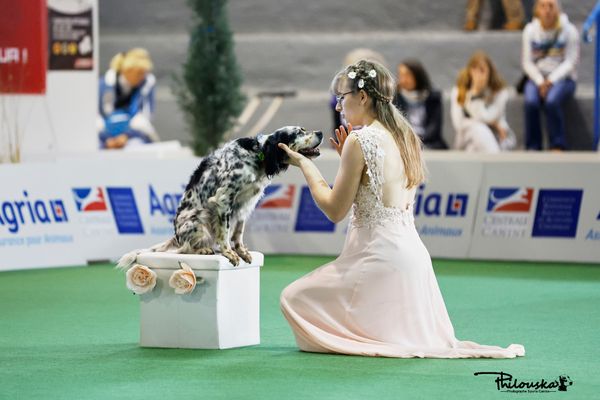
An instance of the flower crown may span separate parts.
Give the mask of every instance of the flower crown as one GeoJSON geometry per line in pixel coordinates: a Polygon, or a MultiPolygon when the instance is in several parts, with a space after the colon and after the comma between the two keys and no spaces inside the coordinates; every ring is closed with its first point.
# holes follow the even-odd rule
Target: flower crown
{"type": "Polygon", "coordinates": [[[346,76],[353,81],[354,81],[357,88],[365,90],[368,94],[377,99],[383,102],[388,103],[392,101],[392,98],[383,95],[376,87],[376,83],[375,79],[377,76],[377,71],[372,67],[367,71],[363,65],[355,65],[350,67],[349,71],[347,72],[346,76]]]}

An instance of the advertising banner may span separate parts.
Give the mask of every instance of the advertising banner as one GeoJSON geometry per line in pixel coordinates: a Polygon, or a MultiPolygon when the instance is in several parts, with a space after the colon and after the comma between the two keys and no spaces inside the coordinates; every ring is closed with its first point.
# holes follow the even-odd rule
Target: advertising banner
{"type": "MultiPolygon", "coordinates": [[[[292,169],[284,175],[275,179],[274,184],[268,189],[265,197],[251,217],[246,230],[246,240],[252,247],[264,252],[334,255],[339,254],[343,246],[349,221],[348,216],[342,223],[334,224],[318,209],[301,174],[292,169]]],[[[466,257],[468,253],[479,193],[479,186],[482,178],[483,160],[456,161],[449,164],[446,160],[428,160],[429,180],[417,189],[414,206],[415,222],[419,234],[433,256],[448,257],[466,257]]],[[[315,161],[323,175],[328,177],[328,181],[332,184],[339,165],[339,157],[335,154],[326,153],[315,161]]]]}
{"type": "Polygon", "coordinates": [[[72,219],[80,225],[80,248],[84,253],[88,261],[115,259],[132,250],[146,248],[169,239],[173,234],[173,220],[188,178],[197,166],[198,160],[194,158],[180,160],[158,161],[150,160],[121,161],[117,162],[93,161],[81,162],[77,169],[68,162],[58,164],[74,209],[72,219]]]}
{"type": "MultiPolygon", "coordinates": [[[[444,258],[584,262],[600,262],[600,189],[595,183],[600,172],[600,160],[589,157],[565,159],[561,162],[534,157],[530,160],[468,157],[458,160],[451,154],[436,156],[428,160],[429,180],[417,189],[414,206],[417,230],[432,256],[444,258]]],[[[176,160],[122,159],[73,160],[58,162],[0,166],[0,181],[4,182],[0,194],[0,270],[76,265],[97,261],[115,260],[130,250],[147,248],[171,238],[173,231],[173,219],[189,177],[198,165],[199,158],[187,158],[176,160]]],[[[291,168],[271,182],[246,225],[244,240],[249,249],[267,254],[289,254],[338,255],[343,247],[349,218],[339,223],[330,222],[316,205],[299,170],[291,168]]],[[[326,154],[316,162],[326,181],[333,183],[339,160],[336,155],[326,154]]]]}
{"type": "Polygon", "coordinates": [[[428,180],[417,189],[414,208],[416,226],[420,236],[432,256],[437,257],[463,258],[467,256],[471,239],[473,225],[477,209],[477,202],[479,194],[479,186],[482,179],[483,169],[483,162],[479,160],[458,160],[450,163],[446,160],[434,160],[428,160],[428,180]]]}
{"type": "Polygon", "coordinates": [[[198,164],[197,158],[159,163],[152,160],[123,161],[119,162],[93,161],[61,162],[44,164],[4,165],[0,169],[0,180],[4,183],[0,196],[0,270],[56,266],[83,265],[87,262],[113,260],[134,249],[146,248],[170,238],[173,233],[173,219],[188,176],[198,164]]]}
{"type": "Polygon", "coordinates": [[[46,0],[30,0],[26,1],[0,0],[0,94],[45,94],[46,88],[47,42],[47,15],[46,0]]]}
{"type": "Polygon", "coordinates": [[[55,0],[48,3],[48,38],[49,70],[92,70],[94,66],[94,54],[93,5],[91,1],[85,1],[79,0],[75,1],[55,0]]]}
{"type": "Polygon", "coordinates": [[[600,228],[600,188],[595,177],[600,173],[600,164],[595,160],[573,158],[573,162],[539,161],[502,161],[486,163],[484,178],[481,186],[479,205],[469,256],[473,258],[517,260],[575,261],[600,262],[600,242],[597,233],[600,228]]]}
{"type": "MultiPolygon", "coordinates": [[[[340,253],[343,246],[349,217],[337,224],[330,221],[318,207],[312,198],[308,187],[302,175],[297,168],[291,167],[285,173],[275,177],[272,184],[267,188],[263,197],[247,223],[244,237],[244,241],[250,249],[257,249],[266,254],[279,253],[336,255],[340,253]]],[[[325,179],[332,185],[334,181],[339,161],[337,154],[332,152],[326,152],[315,161],[325,179]]]]}
{"type": "Polygon", "coordinates": [[[0,194],[0,270],[75,265],[84,265],[87,260],[84,253],[80,249],[82,238],[79,234],[81,228],[75,217],[75,208],[67,187],[57,175],[58,171],[54,166],[33,163],[25,165],[3,165],[0,169],[0,180],[3,184],[0,194]]]}

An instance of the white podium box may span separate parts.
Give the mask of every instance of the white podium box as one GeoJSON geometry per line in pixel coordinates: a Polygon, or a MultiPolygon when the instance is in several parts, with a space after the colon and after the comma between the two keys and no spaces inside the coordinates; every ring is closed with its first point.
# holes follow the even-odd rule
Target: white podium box
{"type": "Polygon", "coordinates": [[[144,265],[156,272],[157,276],[156,286],[151,292],[141,295],[140,330],[140,347],[151,347],[209,349],[222,349],[260,344],[259,308],[260,300],[260,268],[265,260],[263,254],[251,251],[252,263],[248,264],[243,261],[236,267],[232,266],[225,257],[218,255],[192,255],[155,252],[157,253],[141,253],[137,258],[137,263],[144,265]],[[179,261],[184,262],[194,270],[198,282],[192,293],[179,295],[168,285],[172,272],[180,268],[179,261]]]}

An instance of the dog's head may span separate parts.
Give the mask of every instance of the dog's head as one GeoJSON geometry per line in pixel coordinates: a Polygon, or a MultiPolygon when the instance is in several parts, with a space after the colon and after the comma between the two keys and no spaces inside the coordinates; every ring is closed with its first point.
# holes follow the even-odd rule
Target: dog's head
{"type": "Polygon", "coordinates": [[[559,378],[560,384],[564,386],[569,386],[573,384],[573,382],[568,375],[560,375],[559,378]]]}
{"type": "Polygon", "coordinates": [[[286,144],[291,150],[299,152],[309,158],[317,158],[320,154],[318,147],[321,143],[323,138],[322,132],[318,131],[307,131],[303,128],[298,126],[285,126],[268,135],[259,136],[258,139],[264,155],[265,169],[267,176],[273,176],[288,169],[288,157],[284,150],[280,149],[277,144],[281,143],[286,144]]]}

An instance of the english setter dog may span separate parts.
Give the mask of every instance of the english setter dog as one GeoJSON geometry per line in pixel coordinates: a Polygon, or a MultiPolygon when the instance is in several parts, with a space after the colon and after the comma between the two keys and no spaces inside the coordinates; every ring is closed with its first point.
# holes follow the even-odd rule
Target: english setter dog
{"type": "Polygon", "coordinates": [[[321,131],[309,131],[297,126],[286,126],[270,134],[238,139],[230,142],[203,158],[191,178],[184,192],[174,219],[174,237],[149,249],[133,251],[124,255],[119,261],[117,267],[126,270],[136,261],[137,255],[143,252],[171,252],[189,254],[214,254],[217,250],[235,266],[239,264],[240,258],[249,263],[251,262],[251,255],[243,243],[243,234],[245,223],[261,197],[265,188],[275,175],[286,170],[288,166],[286,152],[278,147],[278,143],[284,143],[292,149],[310,158],[315,158],[320,154],[318,147],[322,143],[323,135],[321,131]]]}

